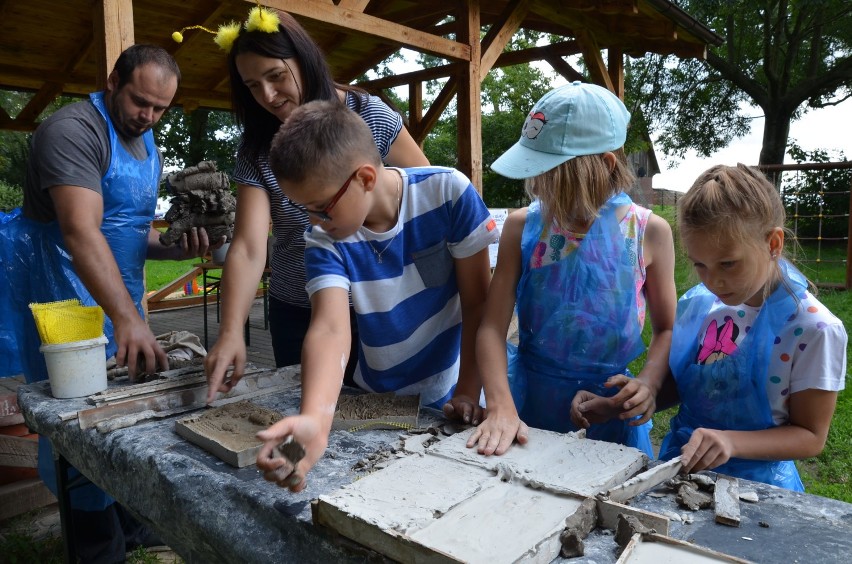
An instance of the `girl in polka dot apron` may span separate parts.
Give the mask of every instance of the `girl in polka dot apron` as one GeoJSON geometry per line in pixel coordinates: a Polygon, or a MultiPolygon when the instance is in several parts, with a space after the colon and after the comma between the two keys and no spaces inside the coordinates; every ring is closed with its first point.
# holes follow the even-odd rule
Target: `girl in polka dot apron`
{"type": "Polygon", "coordinates": [[[686,472],[710,469],[725,474],[799,491],[804,489],[793,460],[818,455],[823,449],[839,391],[844,387],[847,336],[842,324],[808,291],[808,280],[783,257],[785,212],[777,190],[759,171],[742,166],[716,166],[703,173],[679,203],[678,223],[686,253],[702,283],[688,291],[679,301],[669,361],[681,403],[659,452],[662,460],[681,455],[686,472]]]}

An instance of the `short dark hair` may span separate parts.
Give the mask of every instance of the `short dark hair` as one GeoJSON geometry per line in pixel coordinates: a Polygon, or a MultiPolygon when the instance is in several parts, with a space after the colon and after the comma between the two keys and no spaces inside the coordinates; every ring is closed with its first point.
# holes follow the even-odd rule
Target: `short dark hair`
{"type": "Polygon", "coordinates": [[[310,174],[333,177],[338,176],[357,161],[366,161],[381,167],[382,161],[370,129],[360,116],[336,100],[316,100],[297,107],[284,122],[272,140],[269,151],[269,165],[276,178],[292,182],[303,182],[310,174]]]}
{"type": "Polygon", "coordinates": [[[118,58],[113,69],[119,78],[117,88],[119,90],[131,80],[133,72],[136,68],[146,64],[154,64],[169,72],[175,76],[179,86],[181,79],[180,70],[174,58],[163,48],[147,44],[136,44],[125,49],[118,58]]]}
{"type": "Polygon", "coordinates": [[[288,13],[276,10],[280,21],[277,33],[258,31],[242,31],[235,40],[228,56],[228,66],[230,78],[232,105],[237,124],[243,129],[243,148],[247,150],[249,158],[253,160],[268,148],[281,123],[259,105],[242,79],[236,67],[236,57],[244,52],[277,59],[295,59],[301,72],[302,80],[300,88],[303,99],[298,102],[302,104],[314,100],[337,100],[337,89],[361,91],[355,88],[335,83],[322,51],[302,26],[288,13]]]}

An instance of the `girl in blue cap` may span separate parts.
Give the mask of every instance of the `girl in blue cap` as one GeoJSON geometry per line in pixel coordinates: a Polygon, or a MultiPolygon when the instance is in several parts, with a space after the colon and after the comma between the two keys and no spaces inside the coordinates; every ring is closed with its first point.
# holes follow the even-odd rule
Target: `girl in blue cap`
{"type": "Polygon", "coordinates": [[[783,257],[785,210],[776,188],[758,171],[740,164],[736,167],[716,166],[703,173],[679,202],[678,223],[685,249],[702,283],[688,291],[678,303],[670,362],[681,404],[659,453],[662,460],[681,455],[685,471],[711,470],[798,491],[804,490],[793,460],[819,455],[824,447],[839,391],[845,386],[847,336],[842,323],[809,292],[807,279],[783,257]]]}
{"type": "Polygon", "coordinates": [[[492,164],[492,170],[511,178],[523,179],[533,204],[510,214],[502,230],[496,267],[477,339],[477,355],[485,390],[487,418],[471,436],[468,445],[485,454],[503,454],[515,439],[524,444],[527,439],[527,425],[564,433],[588,426],[588,437],[638,447],[652,457],[649,430],[657,391],[666,374],[676,299],[673,275],[674,255],[671,230],[667,222],[633,203],[623,191],[635,182],[623,150],[630,113],[616,96],[602,87],[577,82],[553,90],[537,102],[524,123],[520,140],[492,164]],[[577,424],[571,421],[572,400],[582,414],[582,401],[606,395],[609,408],[619,415],[604,423],[601,417],[578,418],[577,424]],[[629,374],[626,365],[646,350],[641,335],[647,306],[653,330],[646,363],[636,379],[629,374]],[[507,344],[505,337],[516,306],[518,319],[519,345],[507,344]]]}

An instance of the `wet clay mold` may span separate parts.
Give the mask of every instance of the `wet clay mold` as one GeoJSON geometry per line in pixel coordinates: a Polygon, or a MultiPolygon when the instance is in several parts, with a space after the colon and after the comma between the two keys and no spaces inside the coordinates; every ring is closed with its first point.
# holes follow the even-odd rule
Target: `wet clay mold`
{"type": "Polygon", "coordinates": [[[370,393],[354,395],[340,395],[334,416],[332,429],[354,431],[364,428],[375,429],[403,429],[414,428],[418,426],[419,407],[420,401],[418,396],[398,396],[393,393],[370,393]]]}
{"type": "Polygon", "coordinates": [[[241,401],[206,410],[175,422],[175,430],[177,434],[207,451],[234,467],[242,467],[254,464],[258,452],[262,444],[255,436],[257,432],[265,429],[284,417],[279,412],[256,405],[248,401],[241,401]]]}

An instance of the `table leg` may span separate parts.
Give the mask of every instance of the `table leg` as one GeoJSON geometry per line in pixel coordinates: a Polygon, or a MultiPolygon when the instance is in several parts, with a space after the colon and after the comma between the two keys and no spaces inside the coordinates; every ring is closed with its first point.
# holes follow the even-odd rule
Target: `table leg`
{"type": "Polygon", "coordinates": [[[268,276],[265,272],[262,276],[263,299],[264,315],[264,329],[267,330],[269,329],[269,324],[268,317],[269,313],[268,298],[268,276]]]}
{"type": "Polygon", "coordinates": [[[202,268],[202,279],[203,309],[203,314],[204,346],[206,350],[209,350],[208,343],[208,330],[207,307],[207,280],[206,269],[202,268]]]}
{"type": "Polygon", "coordinates": [[[77,562],[76,550],[74,544],[73,519],[70,502],[70,489],[67,475],[70,465],[65,458],[54,449],[59,511],[64,552],[64,563],[73,564],[77,562]]]}

